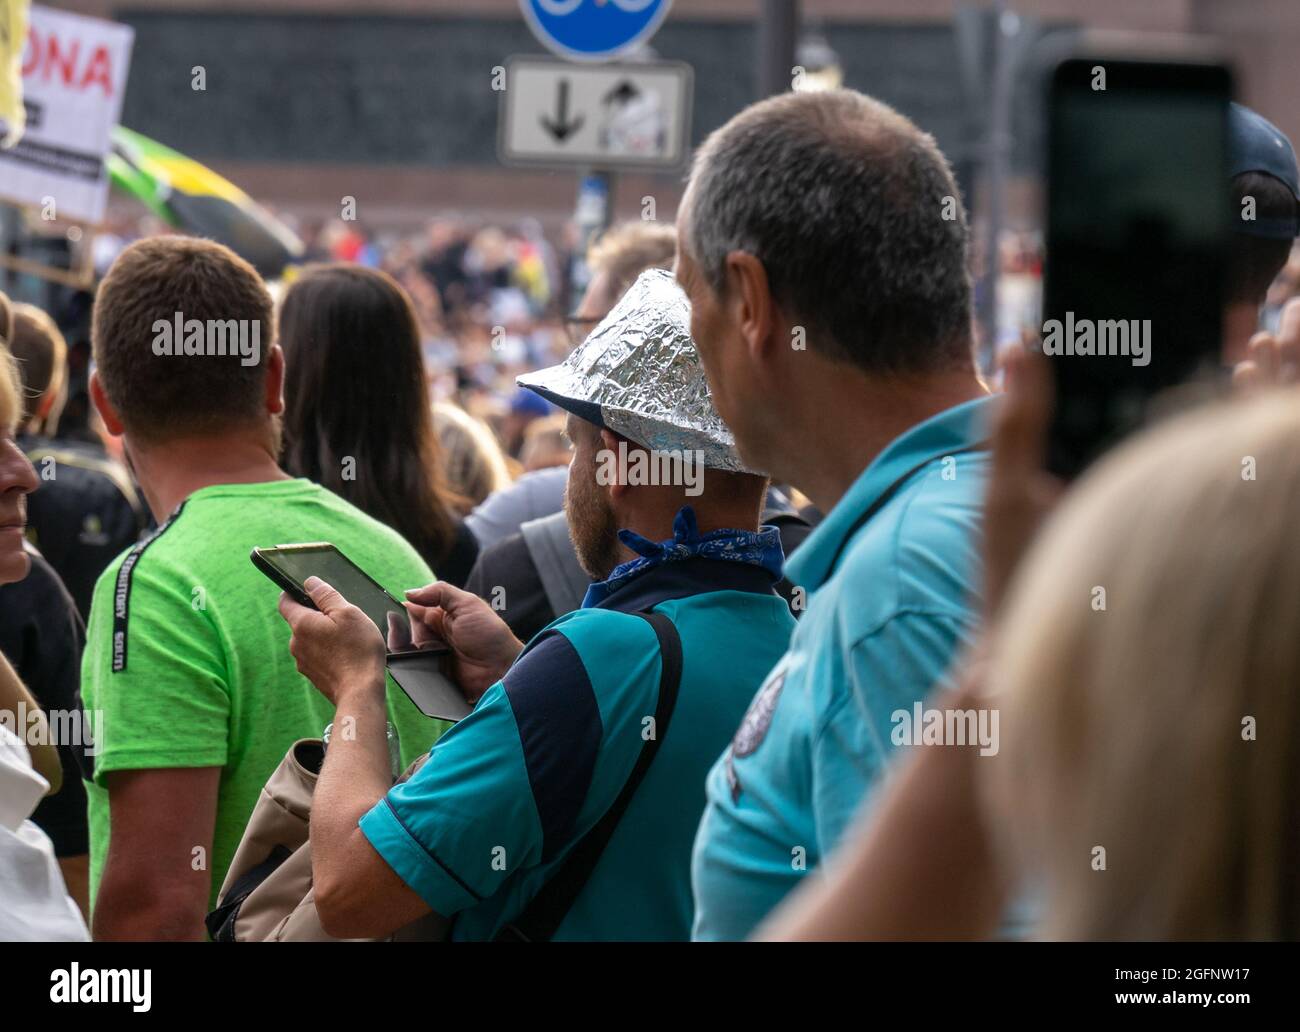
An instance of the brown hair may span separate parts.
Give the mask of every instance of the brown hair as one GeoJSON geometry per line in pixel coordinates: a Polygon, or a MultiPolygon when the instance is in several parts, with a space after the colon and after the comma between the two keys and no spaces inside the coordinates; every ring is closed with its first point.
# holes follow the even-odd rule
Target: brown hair
{"type": "Polygon", "coordinates": [[[35,414],[43,398],[51,391],[58,392],[63,385],[67,348],[66,342],[56,323],[45,311],[28,304],[20,304],[12,308],[12,335],[9,339],[10,349],[17,360],[24,390],[23,423],[29,422],[35,414]]]}
{"type": "Polygon", "coordinates": [[[287,290],[279,315],[279,335],[285,354],[284,468],[323,485],[402,534],[435,570],[455,542],[458,497],[446,487],[443,452],[433,426],[416,315],[408,294],[387,273],[355,265],[311,265],[287,290]]]}
{"type": "Polygon", "coordinates": [[[131,245],[118,256],[99,287],[94,305],[92,327],[93,355],[104,390],[131,435],[154,441],[185,435],[215,434],[267,418],[263,400],[267,360],[273,343],[272,302],[265,285],[253,267],[224,245],[192,237],[168,236],[144,239],[131,245]],[[159,325],[170,325],[178,317],[228,327],[232,319],[260,338],[260,352],[250,365],[240,353],[185,356],[158,353],[159,325]]]}
{"type": "MultiPolygon", "coordinates": [[[[1287,262],[1294,242],[1291,238],[1276,239],[1233,232],[1230,237],[1227,267],[1226,300],[1230,303],[1249,303],[1255,306],[1262,306],[1269,288],[1287,262]]],[[[1298,215],[1296,198],[1285,183],[1266,173],[1247,172],[1234,177],[1231,186],[1234,213],[1241,213],[1243,199],[1250,197],[1255,201],[1255,219],[1294,222],[1298,215]]]]}
{"type": "Polygon", "coordinates": [[[465,499],[463,511],[467,513],[494,492],[509,485],[511,478],[503,452],[490,427],[453,403],[440,401],[433,404],[432,411],[435,426],[445,457],[448,480],[456,492],[465,499]]]}

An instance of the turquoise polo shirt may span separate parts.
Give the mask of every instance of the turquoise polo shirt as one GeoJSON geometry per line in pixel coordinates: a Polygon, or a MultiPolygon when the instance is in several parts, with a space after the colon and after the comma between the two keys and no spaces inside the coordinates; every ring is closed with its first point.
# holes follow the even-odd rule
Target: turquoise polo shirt
{"type": "Polygon", "coordinates": [[[826,855],[873,791],[893,751],[891,714],[928,696],[975,629],[979,531],[990,459],[980,445],[987,432],[988,397],[944,411],[899,436],[872,462],[787,564],[787,577],[807,593],[807,606],[788,649],[760,688],[731,743],[708,774],[706,808],[694,848],[692,876],[697,905],[693,937],[705,940],[743,940],[826,855]],[[864,525],[854,526],[893,486],[894,492],[864,525]]]}
{"type": "Polygon", "coordinates": [[[757,687],[784,651],[795,625],[787,603],[773,591],[774,573],[757,564],[693,557],[649,566],[590,607],[562,616],[537,635],[504,678],[484,695],[472,713],[441,737],[416,775],[395,788],[359,821],[361,830],[390,867],[437,913],[453,918],[452,939],[485,941],[518,916],[574,845],[612,805],[631,773],[656,710],[661,666],[659,645],[651,625],[632,613],[651,608],[671,618],[682,640],[683,666],[677,704],[661,747],[586,885],[553,937],[558,940],[687,940],[694,910],[690,881],[690,853],[704,804],[704,775],[733,733],[757,687]]]}

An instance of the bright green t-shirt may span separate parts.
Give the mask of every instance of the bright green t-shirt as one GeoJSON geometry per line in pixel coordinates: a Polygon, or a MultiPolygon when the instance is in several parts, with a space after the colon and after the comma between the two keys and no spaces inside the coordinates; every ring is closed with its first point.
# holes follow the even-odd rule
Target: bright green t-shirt
{"type": "MultiPolygon", "coordinates": [[[[428,566],[401,536],[320,486],[301,478],[271,482],[212,486],[195,491],[157,532],[115,560],[96,583],[82,668],[83,705],[91,715],[102,714],[102,732],[94,744],[92,781],[88,783],[92,901],[96,892],[109,846],[109,805],[106,776],[111,771],[222,766],[210,869],[213,903],[261,789],[294,741],[318,736],[333,717],[333,706],[298,672],[288,648],[290,630],[277,611],[280,589],[249,561],[252,547],[301,542],[331,542],[394,595],[434,580],[428,566]]],[[[426,752],[448,725],[423,716],[389,677],[388,716],[398,732],[404,765],[426,752]]]]}

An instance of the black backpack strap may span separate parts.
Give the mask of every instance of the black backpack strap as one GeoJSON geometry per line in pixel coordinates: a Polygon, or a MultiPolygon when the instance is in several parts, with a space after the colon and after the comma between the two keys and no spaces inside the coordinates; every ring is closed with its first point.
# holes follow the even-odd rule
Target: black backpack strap
{"type": "Polygon", "coordinates": [[[661,673],[656,711],[654,717],[654,735],[645,741],[637,761],[620,794],[603,816],[569,852],[560,867],[533,898],[516,921],[502,929],[495,941],[550,941],[589,879],[624,813],[645,776],[667,732],[677,699],[682,670],[682,652],[680,638],[672,621],[662,613],[645,611],[634,614],[650,623],[658,639],[661,661],[661,673]]]}

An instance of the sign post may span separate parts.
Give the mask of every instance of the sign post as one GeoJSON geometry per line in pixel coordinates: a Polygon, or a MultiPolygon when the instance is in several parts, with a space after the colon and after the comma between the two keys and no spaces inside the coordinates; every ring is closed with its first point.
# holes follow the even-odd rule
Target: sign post
{"type": "Polygon", "coordinates": [[[580,289],[586,281],[585,251],[590,240],[610,223],[613,204],[613,169],[621,167],[672,168],[683,162],[688,141],[692,78],[691,67],[678,63],[649,63],[626,66],[605,64],[645,44],[667,16],[672,0],[519,0],[525,20],[535,37],[564,62],[511,59],[500,115],[498,150],[503,163],[577,167],[580,175],[575,218],[582,238],[575,258],[574,282],[580,289]]]}

